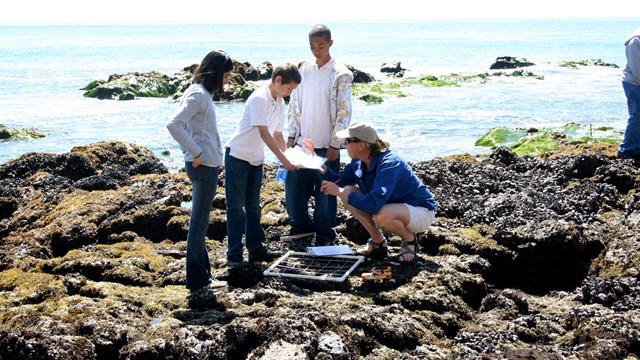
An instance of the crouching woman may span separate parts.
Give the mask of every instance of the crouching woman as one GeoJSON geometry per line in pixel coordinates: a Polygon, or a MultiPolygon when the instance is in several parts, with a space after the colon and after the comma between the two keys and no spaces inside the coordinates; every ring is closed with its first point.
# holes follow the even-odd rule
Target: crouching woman
{"type": "Polygon", "coordinates": [[[402,241],[398,261],[404,264],[416,264],[419,245],[415,234],[425,230],[434,222],[437,204],[431,191],[415,174],[407,162],[389,149],[389,143],[380,139],[376,131],[369,123],[352,123],[347,129],[335,134],[340,138],[344,138],[348,153],[352,160],[338,173],[323,167],[324,173],[321,189],[325,194],[337,196],[368,232],[370,239],[363,254],[370,258],[378,259],[388,257],[388,243],[380,229],[398,235],[402,241]]]}

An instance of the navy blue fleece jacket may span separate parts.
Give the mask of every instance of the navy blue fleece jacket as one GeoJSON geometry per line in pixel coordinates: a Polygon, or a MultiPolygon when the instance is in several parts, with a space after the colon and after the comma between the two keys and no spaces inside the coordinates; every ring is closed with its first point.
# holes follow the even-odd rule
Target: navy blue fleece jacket
{"type": "Polygon", "coordinates": [[[348,199],[350,205],[369,214],[376,214],[386,203],[405,203],[413,206],[422,207],[432,210],[437,209],[437,204],[432,194],[428,188],[415,174],[409,165],[400,157],[390,150],[373,156],[369,168],[364,172],[364,164],[361,160],[353,159],[340,173],[336,173],[329,169],[323,176],[325,180],[337,182],[340,187],[357,184],[363,194],[350,193],[348,199]]]}

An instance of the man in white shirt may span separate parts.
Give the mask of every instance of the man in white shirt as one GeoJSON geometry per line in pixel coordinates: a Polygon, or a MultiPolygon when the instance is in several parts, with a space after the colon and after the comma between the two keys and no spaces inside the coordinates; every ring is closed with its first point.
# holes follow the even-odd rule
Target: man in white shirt
{"type": "MultiPolygon", "coordinates": [[[[337,172],[340,165],[340,150],[343,140],[336,137],[336,132],[348,128],[351,118],[351,83],[354,75],[346,66],[335,61],[328,52],[333,44],[329,28],[324,25],[316,25],[309,31],[309,43],[315,61],[306,62],[301,68],[302,81],[299,87],[292,92],[289,106],[288,125],[289,136],[287,142],[287,147],[301,146],[305,138],[311,139],[316,146],[315,151],[317,155],[327,158],[327,166],[337,172]]],[[[285,194],[287,211],[290,219],[290,235],[315,232],[317,245],[332,243],[338,236],[332,227],[337,214],[337,201],[335,196],[327,195],[320,191],[322,176],[317,170],[302,169],[288,174],[285,184],[285,194]],[[314,198],[315,206],[312,220],[308,210],[308,204],[312,195],[314,198]]]]}

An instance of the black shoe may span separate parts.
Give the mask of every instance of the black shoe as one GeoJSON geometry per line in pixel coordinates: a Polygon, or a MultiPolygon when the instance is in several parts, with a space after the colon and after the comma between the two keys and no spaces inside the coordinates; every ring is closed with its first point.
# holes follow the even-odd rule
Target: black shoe
{"type": "Polygon", "coordinates": [[[264,247],[261,247],[256,250],[249,252],[249,263],[262,262],[270,262],[282,255],[278,252],[272,251],[264,247]]]}
{"type": "Polygon", "coordinates": [[[337,238],[330,239],[316,236],[314,243],[315,246],[326,246],[333,245],[337,244],[337,238]]]}
{"type": "Polygon", "coordinates": [[[231,269],[241,269],[249,266],[250,264],[241,260],[242,261],[235,261],[227,260],[227,267],[231,269]]]}
{"type": "Polygon", "coordinates": [[[620,151],[618,151],[617,156],[618,158],[625,159],[631,159],[637,162],[640,162],[640,154],[627,155],[623,155],[620,151]]]}

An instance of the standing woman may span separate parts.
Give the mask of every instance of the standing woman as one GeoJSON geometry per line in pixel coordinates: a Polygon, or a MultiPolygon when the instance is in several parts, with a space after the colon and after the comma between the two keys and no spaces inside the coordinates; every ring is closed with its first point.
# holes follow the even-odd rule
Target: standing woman
{"type": "Polygon", "coordinates": [[[187,238],[186,279],[186,286],[192,292],[209,286],[212,282],[211,267],[205,242],[205,236],[208,228],[210,211],[217,188],[219,168],[223,163],[223,152],[217,125],[217,121],[213,99],[214,94],[223,92],[223,86],[229,82],[233,65],[232,61],[224,51],[211,51],[204,58],[199,66],[195,69],[192,83],[183,95],[179,108],[167,125],[167,129],[180,146],[184,154],[186,172],[192,183],[192,207],[187,238]]]}

